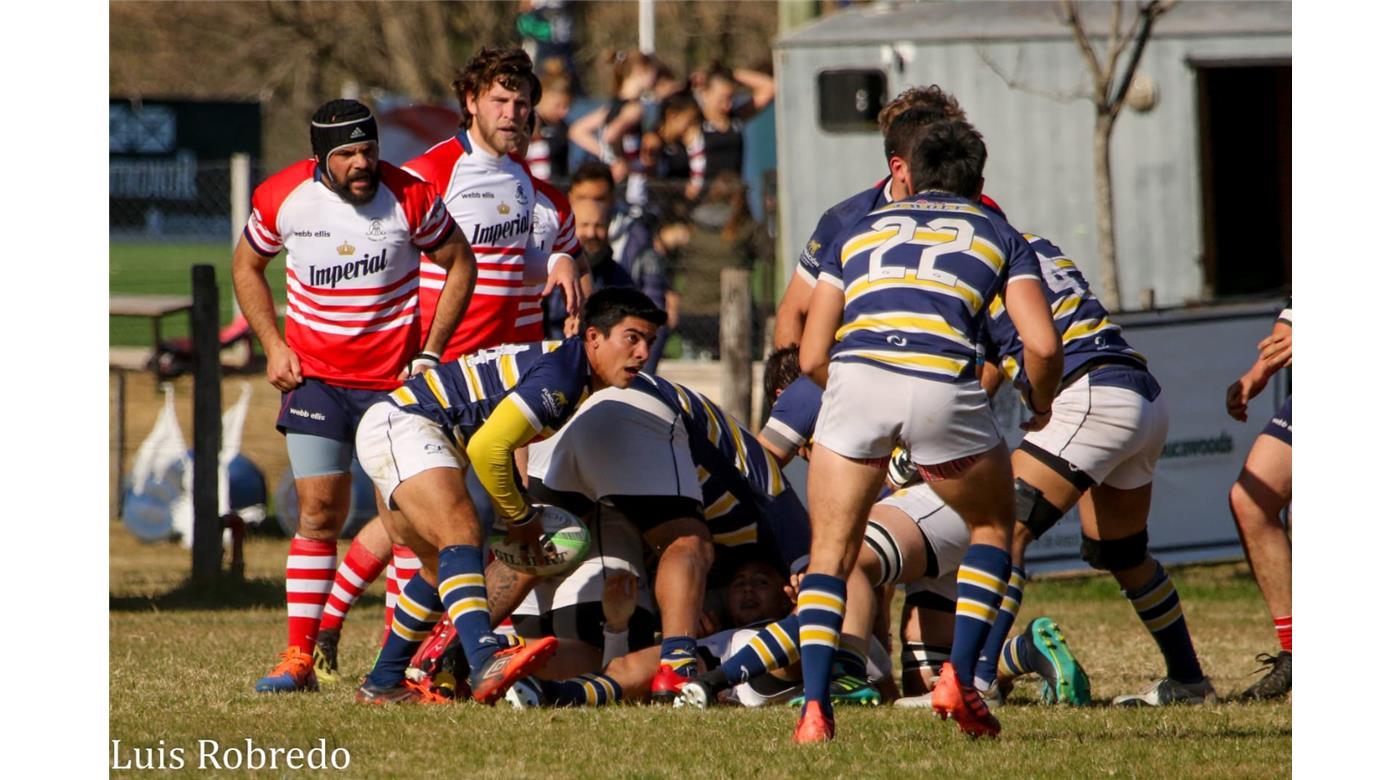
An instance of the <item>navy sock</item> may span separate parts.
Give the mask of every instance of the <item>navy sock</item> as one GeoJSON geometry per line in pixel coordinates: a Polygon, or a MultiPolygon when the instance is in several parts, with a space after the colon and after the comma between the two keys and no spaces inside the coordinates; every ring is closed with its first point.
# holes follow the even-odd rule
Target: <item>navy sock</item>
{"type": "Polygon", "coordinates": [[[439,591],[442,602],[456,629],[472,672],[478,672],[502,645],[501,640],[491,630],[481,551],[479,546],[455,545],[440,549],[438,565],[440,582],[439,591]]]}
{"type": "Polygon", "coordinates": [[[1178,595],[1170,578],[1159,563],[1152,579],[1136,593],[1122,592],[1132,603],[1140,619],[1152,634],[1167,664],[1167,675],[1174,680],[1185,683],[1199,682],[1204,676],[1192,643],[1178,595]]]}
{"type": "Polygon", "coordinates": [[[404,678],[404,673],[422,642],[429,636],[442,614],[443,606],[436,588],[426,582],[420,574],[413,577],[399,594],[392,624],[368,679],[369,684],[383,688],[398,685],[404,678]]]}
{"type": "Polygon", "coordinates": [[[966,690],[973,687],[975,669],[979,653],[997,615],[1011,567],[1009,553],[995,546],[983,544],[972,544],[968,549],[958,570],[957,592],[958,598],[951,661],[956,671],[959,684],[966,690]]]}
{"type": "Polygon", "coordinates": [[[731,687],[793,663],[798,659],[798,645],[796,639],[800,634],[798,615],[790,615],[784,619],[770,624],[753,637],[739,651],[732,654],[720,667],[727,686],[731,687]]]}
{"type": "Polygon", "coordinates": [[[695,637],[679,636],[662,638],[660,663],[669,666],[678,673],[687,676],[693,676],[696,670],[696,641],[695,637]]]}
{"type": "MultiPolygon", "coordinates": [[[[1034,650],[1023,636],[1018,636],[1005,643],[999,658],[999,669],[1009,677],[1015,677],[1030,673],[1034,671],[1030,664],[1030,653],[1034,650]]],[[[995,670],[991,679],[995,682],[995,670]]]]}
{"type": "Polygon", "coordinates": [[[618,682],[604,673],[587,673],[564,681],[537,680],[547,702],[559,707],[572,706],[602,706],[617,702],[622,697],[622,688],[618,682]]]}
{"type": "Polygon", "coordinates": [[[1025,582],[1025,573],[1022,568],[1013,565],[1005,593],[1001,600],[997,616],[980,651],[975,673],[976,683],[983,689],[989,688],[995,681],[997,675],[998,661],[1002,647],[1015,621],[1020,608],[1025,582]]]}
{"type": "Polygon", "coordinates": [[[802,580],[799,590],[797,612],[800,628],[800,654],[802,665],[804,694],[806,702],[819,702],[823,713],[831,715],[830,682],[833,659],[839,642],[840,630],[844,615],[846,590],[846,582],[832,575],[808,573],[802,580]]]}

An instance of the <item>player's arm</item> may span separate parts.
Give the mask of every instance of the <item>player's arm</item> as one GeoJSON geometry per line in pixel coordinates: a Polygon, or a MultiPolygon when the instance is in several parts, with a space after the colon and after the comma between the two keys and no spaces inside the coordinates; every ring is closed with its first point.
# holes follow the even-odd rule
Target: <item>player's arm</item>
{"type": "Polygon", "coordinates": [[[477,261],[473,251],[466,241],[459,227],[453,223],[450,234],[443,244],[427,254],[430,260],[448,272],[423,350],[435,356],[441,356],[460,321],[474,288],[477,276],[477,261]]]}
{"type": "Polygon", "coordinates": [[[252,247],[246,236],[241,237],[234,251],[232,263],[232,276],[235,293],[241,311],[259,340],[267,359],[266,371],[269,382],[286,393],[301,384],[302,378],[299,360],[283,339],[278,329],[271,290],[265,275],[265,269],[272,258],[261,254],[252,247]]]}
{"type": "Polygon", "coordinates": [[[781,349],[788,346],[799,345],[808,311],[813,290],[813,286],[799,269],[795,269],[789,281],[775,313],[774,348],[781,349]]]}
{"type": "Polygon", "coordinates": [[[1062,378],[1063,366],[1063,347],[1042,289],[1040,277],[1021,276],[1012,279],[1006,284],[1004,300],[1007,312],[1023,344],[1023,368],[1030,387],[1027,400],[1033,415],[1032,419],[1022,426],[1027,430],[1039,430],[1049,421],[1051,408],[1062,378]]]}
{"type": "Polygon", "coordinates": [[[822,387],[826,386],[830,351],[836,342],[835,336],[841,321],[844,307],[844,296],[842,291],[824,275],[812,290],[809,310],[802,332],[799,351],[799,364],[803,374],[822,387]]]}
{"type": "Polygon", "coordinates": [[[785,466],[791,461],[796,454],[797,450],[786,443],[777,443],[771,440],[768,434],[768,429],[766,428],[756,436],[761,445],[778,461],[780,465],[785,466]]]}
{"type": "Polygon", "coordinates": [[[486,421],[471,437],[467,446],[467,456],[472,468],[491,499],[498,513],[511,524],[529,519],[529,506],[520,492],[514,477],[514,452],[525,446],[538,435],[541,430],[523,410],[524,405],[515,393],[511,393],[493,411],[486,421]]]}
{"type": "Polygon", "coordinates": [[[1003,373],[993,360],[988,360],[981,365],[979,380],[982,387],[989,399],[995,396],[1004,378],[1003,373]]]}
{"type": "Polygon", "coordinates": [[[1258,344],[1259,355],[1252,367],[1227,389],[1226,408],[1231,417],[1241,421],[1247,421],[1247,403],[1261,393],[1276,372],[1291,363],[1291,321],[1279,318],[1274,324],[1271,335],[1258,344]]]}

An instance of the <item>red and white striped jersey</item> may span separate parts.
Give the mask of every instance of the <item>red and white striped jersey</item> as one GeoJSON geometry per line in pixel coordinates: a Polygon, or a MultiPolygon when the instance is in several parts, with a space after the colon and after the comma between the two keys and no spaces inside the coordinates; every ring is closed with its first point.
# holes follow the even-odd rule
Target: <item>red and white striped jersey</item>
{"type": "MultiPolygon", "coordinates": [[[[447,210],[462,230],[476,255],[478,272],[475,289],[464,316],[442,355],[444,361],[513,340],[521,302],[531,294],[525,280],[525,252],[530,240],[536,198],[534,184],[518,160],[509,156],[496,157],[489,149],[475,148],[465,129],[405,164],[404,169],[433,185],[441,194],[447,210]]],[[[432,321],[446,273],[423,257],[420,307],[425,322],[432,321]]]]}
{"type": "Polygon", "coordinates": [[[380,187],[370,203],[353,206],[321,183],[314,159],[299,162],[266,179],[253,193],[251,214],[244,233],[253,250],[269,258],[286,248],[286,341],[299,359],[303,376],[318,378],[338,387],[387,391],[399,386],[398,374],[421,345],[418,301],[420,252],[433,252],[450,237],[453,225],[435,188],[386,162],[379,162],[380,187]]]}
{"type": "Polygon", "coordinates": [[[528,343],[544,340],[542,295],[547,279],[550,259],[559,254],[562,262],[572,262],[582,249],[575,233],[573,215],[566,196],[557,188],[531,175],[536,192],[533,227],[525,256],[525,279],[529,292],[520,299],[515,334],[510,341],[517,343],[528,343]]]}

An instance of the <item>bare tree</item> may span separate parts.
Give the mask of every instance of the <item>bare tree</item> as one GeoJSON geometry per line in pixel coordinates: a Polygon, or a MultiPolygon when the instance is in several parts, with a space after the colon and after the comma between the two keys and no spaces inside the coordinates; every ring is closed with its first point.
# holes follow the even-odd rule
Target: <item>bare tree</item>
{"type": "Polygon", "coordinates": [[[1123,28],[1124,0],[1114,1],[1105,54],[1102,58],[1090,40],[1076,3],[1072,0],[1061,0],[1062,21],[1069,27],[1084,58],[1092,80],[1090,99],[1095,108],[1096,116],[1093,132],[1093,161],[1100,261],[1098,296],[1109,311],[1120,309],[1110,158],[1110,142],[1113,129],[1156,20],[1174,6],[1177,0],[1151,0],[1137,3],[1131,27],[1125,32],[1123,28]],[[1123,67],[1118,67],[1125,51],[1129,54],[1123,67]]]}

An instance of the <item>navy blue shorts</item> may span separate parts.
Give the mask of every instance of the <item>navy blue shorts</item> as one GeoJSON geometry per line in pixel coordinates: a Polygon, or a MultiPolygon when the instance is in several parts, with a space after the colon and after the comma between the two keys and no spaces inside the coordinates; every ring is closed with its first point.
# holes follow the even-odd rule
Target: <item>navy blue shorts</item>
{"type": "Polygon", "coordinates": [[[386,397],[386,391],[343,388],[328,384],[318,379],[309,378],[291,392],[284,393],[277,421],[277,429],[284,434],[291,432],[323,437],[353,446],[357,427],[364,413],[370,406],[386,397]]]}
{"type": "Polygon", "coordinates": [[[1291,446],[1291,429],[1292,425],[1291,408],[1291,394],[1265,427],[1262,433],[1276,438],[1291,446]]]}

